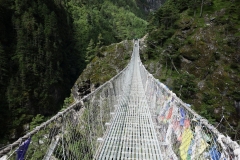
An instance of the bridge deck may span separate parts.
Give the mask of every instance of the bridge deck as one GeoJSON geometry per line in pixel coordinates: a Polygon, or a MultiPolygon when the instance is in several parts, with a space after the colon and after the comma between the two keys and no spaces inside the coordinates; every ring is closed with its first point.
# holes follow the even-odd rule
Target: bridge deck
{"type": "Polygon", "coordinates": [[[134,159],[143,159],[148,160],[161,159],[161,153],[159,144],[154,127],[144,90],[140,74],[139,65],[139,53],[138,44],[136,44],[134,50],[133,68],[133,72],[131,76],[131,81],[123,92],[123,95],[119,98],[118,105],[115,112],[110,128],[106,134],[104,141],[100,149],[99,154],[96,159],[134,159]]]}

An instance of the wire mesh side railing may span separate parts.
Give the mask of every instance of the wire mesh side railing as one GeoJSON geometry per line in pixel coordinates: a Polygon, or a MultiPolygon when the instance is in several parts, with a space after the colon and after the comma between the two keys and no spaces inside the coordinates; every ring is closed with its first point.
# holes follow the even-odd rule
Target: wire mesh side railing
{"type": "MultiPolygon", "coordinates": [[[[21,158],[28,159],[42,159],[46,160],[51,159],[93,159],[94,156],[97,149],[102,142],[97,139],[103,136],[108,127],[108,122],[110,122],[112,114],[116,108],[114,108],[117,99],[127,87],[126,82],[130,80],[129,71],[133,70],[133,66],[129,63],[120,73],[98,88],[93,92],[73,104],[63,111],[59,113],[46,122],[37,127],[30,132],[13,143],[7,146],[0,151],[0,158],[11,159],[21,158]]],[[[134,58],[132,56],[130,62],[134,58]]]]}
{"type": "Polygon", "coordinates": [[[8,159],[17,159],[15,158],[23,156],[27,159],[42,159],[46,160],[51,159],[92,159],[94,154],[97,149],[99,144],[97,141],[97,137],[102,137],[107,128],[106,123],[110,121],[111,117],[111,113],[114,109],[112,104],[114,104],[115,98],[114,93],[110,83],[104,87],[93,94],[92,94],[81,101],[75,104],[67,111],[60,113],[45,123],[38,127],[34,129],[34,132],[31,132],[22,138],[22,142],[20,141],[7,147],[1,151],[8,159]],[[27,150],[23,142],[27,139],[30,142],[27,150]]]}
{"type": "Polygon", "coordinates": [[[240,158],[240,150],[238,142],[232,141],[227,135],[227,137],[223,135],[213,126],[205,119],[192,110],[190,105],[186,104],[180,99],[171,91],[169,90],[167,86],[155,79],[144,67],[140,61],[140,71],[143,83],[145,87],[145,92],[156,127],[158,133],[158,137],[161,144],[161,150],[163,154],[163,159],[208,159],[219,160],[220,158],[228,160],[232,159],[239,160],[240,158]]]}

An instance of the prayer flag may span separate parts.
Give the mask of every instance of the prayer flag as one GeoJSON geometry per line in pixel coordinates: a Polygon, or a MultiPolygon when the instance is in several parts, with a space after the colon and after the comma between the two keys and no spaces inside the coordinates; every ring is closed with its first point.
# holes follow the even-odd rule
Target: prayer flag
{"type": "Polygon", "coordinates": [[[17,150],[17,160],[24,160],[24,156],[25,156],[27,150],[31,140],[30,136],[17,150]]]}

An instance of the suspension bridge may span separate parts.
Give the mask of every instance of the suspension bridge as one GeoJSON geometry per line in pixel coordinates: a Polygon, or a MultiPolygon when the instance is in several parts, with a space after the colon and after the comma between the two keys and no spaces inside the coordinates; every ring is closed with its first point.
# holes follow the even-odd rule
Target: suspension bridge
{"type": "Polygon", "coordinates": [[[205,119],[199,115],[187,104],[180,99],[162,83],[155,79],[145,68],[140,59],[139,52],[139,41],[135,39],[131,59],[127,66],[118,74],[98,88],[93,92],[81,99],[76,99],[75,103],[31,131],[13,143],[3,148],[0,152],[0,160],[9,159],[16,159],[20,160],[24,159],[65,160],[87,160],[91,159],[102,160],[123,160],[127,159],[132,160],[186,160],[240,160],[240,148],[238,143],[223,135],[205,119]]]}

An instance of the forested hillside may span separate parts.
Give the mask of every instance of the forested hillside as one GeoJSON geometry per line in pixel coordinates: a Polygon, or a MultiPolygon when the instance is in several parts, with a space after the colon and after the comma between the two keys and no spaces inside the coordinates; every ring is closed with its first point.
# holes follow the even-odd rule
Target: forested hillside
{"type": "Polygon", "coordinates": [[[145,34],[147,22],[141,18],[146,17],[145,13],[141,11],[134,0],[130,1],[124,0],[119,1],[111,0],[107,1],[99,0],[92,1],[86,0],[0,0],[0,103],[0,144],[4,144],[17,138],[25,133],[30,128],[29,123],[34,120],[33,124],[40,122],[54,114],[62,108],[64,98],[69,96],[71,87],[78,76],[85,67],[88,62],[92,60],[100,47],[114,42],[118,42],[124,39],[131,39],[135,37],[141,37],[145,34]]]}
{"type": "Polygon", "coordinates": [[[141,55],[147,66],[148,70],[154,74],[154,76],[167,85],[182,99],[192,105],[192,107],[213,124],[217,126],[221,131],[226,133],[234,139],[240,139],[240,54],[239,50],[240,46],[240,2],[236,0],[231,1],[225,0],[167,0],[163,6],[156,12],[154,12],[149,20],[147,46],[145,54],[141,55]]]}
{"type": "Polygon", "coordinates": [[[79,64],[80,54],[74,51],[73,42],[73,26],[69,13],[66,12],[61,4],[57,4],[53,1],[41,0],[35,1],[25,0],[17,1],[1,1],[1,27],[0,31],[1,59],[1,114],[0,127],[1,132],[0,136],[6,138],[14,139],[28,129],[28,124],[36,114],[48,116],[59,110],[61,102],[66,95],[67,91],[72,84],[82,65],[79,64]]]}

